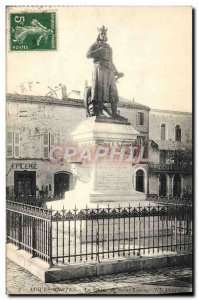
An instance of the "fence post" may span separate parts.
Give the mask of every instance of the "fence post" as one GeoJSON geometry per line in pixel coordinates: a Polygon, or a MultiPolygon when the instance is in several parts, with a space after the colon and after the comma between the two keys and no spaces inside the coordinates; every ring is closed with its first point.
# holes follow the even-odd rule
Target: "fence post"
{"type": "Polygon", "coordinates": [[[99,220],[99,207],[97,203],[97,226],[96,241],[96,252],[97,252],[96,256],[96,260],[100,263],[99,254],[99,237],[100,239],[99,232],[99,225],[100,227],[99,220]]]}
{"type": "Polygon", "coordinates": [[[138,225],[138,248],[140,252],[141,246],[141,216],[140,218],[141,211],[140,202],[139,205],[139,211],[138,222],[139,220],[138,225]]]}
{"type": "Polygon", "coordinates": [[[175,222],[174,226],[175,228],[174,227],[175,231],[175,243],[176,253],[177,251],[177,204],[176,202],[175,211],[175,222]]]}
{"type": "Polygon", "coordinates": [[[49,254],[48,252],[49,258],[49,267],[50,269],[53,265],[52,258],[52,208],[50,214],[50,219],[48,223],[49,233],[48,238],[49,254]]]}
{"type": "Polygon", "coordinates": [[[7,208],[6,210],[6,242],[8,243],[9,242],[10,232],[10,220],[11,220],[10,216],[10,212],[7,208]]]}
{"type": "Polygon", "coordinates": [[[32,221],[32,257],[36,257],[36,250],[35,252],[36,248],[36,220],[33,216],[32,221]]]}
{"type": "Polygon", "coordinates": [[[18,249],[19,251],[22,247],[22,216],[19,212],[19,216],[18,231],[18,249]]]}

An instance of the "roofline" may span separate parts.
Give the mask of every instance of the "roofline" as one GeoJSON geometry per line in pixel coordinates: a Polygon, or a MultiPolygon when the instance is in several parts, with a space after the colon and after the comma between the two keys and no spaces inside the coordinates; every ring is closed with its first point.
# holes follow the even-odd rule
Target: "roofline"
{"type": "MultiPolygon", "coordinates": [[[[51,105],[58,105],[69,106],[84,107],[83,99],[80,99],[68,98],[65,100],[60,99],[53,97],[42,96],[30,95],[19,94],[7,93],[6,96],[6,101],[15,102],[19,101],[20,102],[39,103],[43,103],[51,105]],[[15,95],[17,98],[18,99],[9,98],[10,96],[14,97],[15,95]],[[28,100],[24,97],[28,96],[29,98],[28,100]],[[41,99],[38,100],[37,97],[41,99]],[[21,98],[19,97],[22,96],[21,98]]],[[[121,101],[118,102],[118,107],[126,107],[133,108],[137,109],[150,110],[150,108],[141,104],[135,102],[134,104],[131,100],[125,102],[121,100],[121,101]]],[[[122,96],[121,99],[123,99],[122,96]]]]}
{"type": "Polygon", "coordinates": [[[157,109],[152,109],[151,107],[150,111],[151,113],[154,112],[171,113],[180,114],[192,115],[192,112],[188,112],[178,111],[171,110],[157,109]]]}

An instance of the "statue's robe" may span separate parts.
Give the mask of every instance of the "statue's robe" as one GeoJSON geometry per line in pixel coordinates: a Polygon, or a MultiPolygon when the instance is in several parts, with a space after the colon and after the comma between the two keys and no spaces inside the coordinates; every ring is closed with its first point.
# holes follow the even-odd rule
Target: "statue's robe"
{"type": "Polygon", "coordinates": [[[89,49],[87,53],[87,58],[93,58],[94,63],[94,67],[92,77],[92,88],[91,99],[98,110],[101,114],[102,110],[103,103],[117,103],[119,99],[118,97],[118,93],[115,80],[115,76],[118,72],[115,67],[112,60],[112,48],[108,44],[104,43],[103,44],[105,48],[99,49],[101,46],[99,42],[95,42],[89,49]]]}

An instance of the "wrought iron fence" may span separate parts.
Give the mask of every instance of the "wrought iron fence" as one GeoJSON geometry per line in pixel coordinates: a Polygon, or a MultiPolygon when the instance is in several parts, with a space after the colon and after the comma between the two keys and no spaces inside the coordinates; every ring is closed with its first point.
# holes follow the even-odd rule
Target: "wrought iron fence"
{"type": "Polygon", "coordinates": [[[38,208],[30,207],[23,204],[8,202],[7,209],[7,235],[8,241],[13,243],[37,256],[47,261],[51,264],[63,264],[80,262],[108,260],[116,258],[120,259],[135,256],[148,256],[163,253],[178,252],[191,250],[192,246],[192,207],[185,205],[162,205],[142,207],[132,207],[102,208],[97,207],[93,209],[88,208],[80,209],[54,211],[38,208]]]}
{"type": "Polygon", "coordinates": [[[47,262],[51,265],[52,245],[52,223],[51,221],[52,211],[46,209],[17,202],[7,200],[6,205],[6,212],[7,242],[13,243],[19,248],[27,251],[32,254],[32,258],[36,256],[47,262]]]}
{"type": "Polygon", "coordinates": [[[192,165],[188,163],[159,163],[161,164],[153,163],[149,163],[149,171],[152,172],[178,172],[182,173],[181,172],[189,174],[192,173],[192,165]]]}
{"type": "Polygon", "coordinates": [[[58,196],[36,196],[27,196],[23,195],[19,196],[13,196],[15,195],[8,197],[7,196],[7,200],[16,202],[20,202],[21,203],[30,205],[40,207],[46,207],[46,202],[57,200],[63,199],[62,197],[58,196]]]}
{"type": "Polygon", "coordinates": [[[192,194],[188,193],[190,194],[185,194],[181,197],[166,196],[152,195],[147,195],[146,200],[150,202],[156,202],[156,203],[168,205],[169,204],[177,204],[192,205],[192,201],[193,197],[192,194]]]}

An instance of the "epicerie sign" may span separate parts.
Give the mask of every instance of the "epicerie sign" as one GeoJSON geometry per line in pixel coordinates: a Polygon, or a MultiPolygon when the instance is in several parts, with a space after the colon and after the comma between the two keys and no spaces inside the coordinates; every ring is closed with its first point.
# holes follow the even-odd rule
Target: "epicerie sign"
{"type": "Polygon", "coordinates": [[[23,169],[27,170],[28,169],[37,169],[37,164],[35,163],[12,163],[12,169],[23,169]]]}

